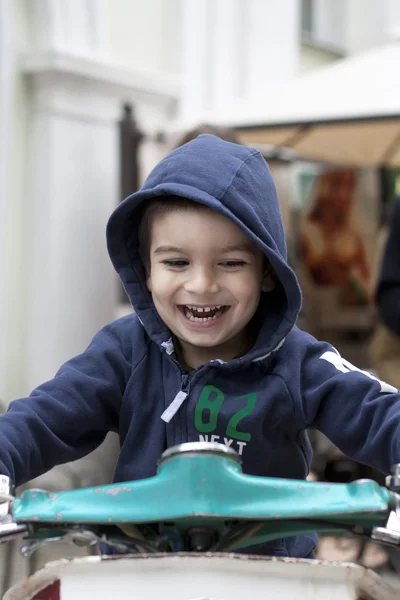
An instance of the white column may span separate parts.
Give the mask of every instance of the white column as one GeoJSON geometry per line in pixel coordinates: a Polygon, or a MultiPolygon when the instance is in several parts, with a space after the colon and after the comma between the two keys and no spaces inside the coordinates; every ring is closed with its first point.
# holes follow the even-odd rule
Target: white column
{"type": "Polygon", "coordinates": [[[14,62],[13,58],[12,27],[12,11],[11,0],[3,0],[0,4],[0,407],[4,401],[6,394],[5,372],[6,368],[6,304],[7,244],[7,207],[6,203],[9,192],[9,177],[10,133],[12,86],[14,62]]]}
{"type": "MultiPolygon", "coordinates": [[[[26,307],[30,314],[27,353],[27,383],[30,388],[52,376],[63,361],[84,349],[97,329],[113,319],[116,302],[116,281],[106,252],[104,231],[108,217],[118,201],[118,148],[116,115],[108,115],[97,108],[102,99],[92,95],[93,107],[90,113],[78,113],[77,106],[63,107],[57,92],[64,92],[51,77],[37,75],[33,78],[34,98],[32,136],[32,185],[29,204],[31,261],[30,292],[26,298],[26,307]]],[[[84,106],[83,90],[77,91],[76,101],[82,100],[84,106]]]]}

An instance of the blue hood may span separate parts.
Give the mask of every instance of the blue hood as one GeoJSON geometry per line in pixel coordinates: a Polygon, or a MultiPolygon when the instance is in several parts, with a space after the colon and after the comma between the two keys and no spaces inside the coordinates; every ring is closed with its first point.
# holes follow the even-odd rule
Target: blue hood
{"type": "Polygon", "coordinates": [[[286,260],[286,245],[276,189],[267,164],[258,150],[223,141],[219,138],[211,135],[202,135],[170,153],[152,171],[140,191],[130,196],[118,206],[110,218],[107,229],[108,250],[115,269],[119,275],[135,311],[151,339],[160,345],[169,341],[171,334],[156,312],[151,296],[146,287],[144,271],[138,254],[138,231],[141,213],[146,202],[160,196],[180,196],[203,204],[227,216],[239,226],[263,251],[274,269],[278,282],[275,290],[262,295],[259,309],[262,325],[255,345],[245,358],[259,361],[279,346],[295,324],[301,304],[301,294],[296,277],[286,260]]]}

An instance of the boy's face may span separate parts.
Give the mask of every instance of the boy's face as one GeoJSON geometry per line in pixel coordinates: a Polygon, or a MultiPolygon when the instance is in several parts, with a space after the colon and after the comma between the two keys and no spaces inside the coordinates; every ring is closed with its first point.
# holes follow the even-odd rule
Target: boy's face
{"type": "Polygon", "coordinates": [[[147,280],[147,285],[159,315],[180,342],[184,358],[189,365],[195,368],[213,359],[229,360],[248,349],[249,342],[246,329],[258,306],[262,289],[268,290],[274,287],[269,276],[263,278],[264,257],[262,253],[240,228],[224,216],[212,210],[187,208],[153,215],[150,222],[150,269],[147,280]]]}

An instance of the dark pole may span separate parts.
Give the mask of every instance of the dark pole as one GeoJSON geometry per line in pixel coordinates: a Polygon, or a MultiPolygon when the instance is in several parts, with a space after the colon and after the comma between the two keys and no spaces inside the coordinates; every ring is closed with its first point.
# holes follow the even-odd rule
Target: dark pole
{"type": "MultiPolygon", "coordinates": [[[[134,116],[133,106],[129,103],[123,104],[123,115],[119,125],[120,151],[120,180],[119,201],[121,202],[127,197],[138,190],[140,186],[139,149],[140,144],[144,136],[137,126],[134,116]]],[[[129,300],[122,286],[120,286],[120,301],[125,305],[129,300]]]]}
{"type": "Polygon", "coordinates": [[[127,102],[123,107],[123,117],[119,123],[120,139],[120,201],[139,189],[140,185],[139,151],[139,147],[143,137],[142,133],[138,128],[134,116],[133,106],[127,102]]]}

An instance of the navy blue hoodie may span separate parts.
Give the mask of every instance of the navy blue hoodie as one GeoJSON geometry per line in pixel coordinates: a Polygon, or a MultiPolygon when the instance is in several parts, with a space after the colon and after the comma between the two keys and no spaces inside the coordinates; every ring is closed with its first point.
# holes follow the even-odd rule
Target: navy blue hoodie
{"type": "MultiPolygon", "coordinates": [[[[296,276],[287,264],[285,241],[276,190],[267,165],[258,151],[205,135],[174,151],[156,166],[141,189],[119,205],[110,219],[107,232],[109,253],[136,313],[111,323],[97,334],[85,352],[63,365],[53,379],[37,388],[29,398],[13,401],[6,415],[0,418],[0,471],[20,484],[61,463],[82,457],[100,444],[109,430],[119,432],[121,448],[114,481],[134,480],[155,475],[158,458],[167,447],[187,441],[209,440],[226,443],[242,455],[244,471],[249,474],[302,479],[308,475],[311,452],[305,428],[319,428],[348,456],[388,472],[392,464],[400,461],[400,396],[395,389],[346,362],[329,344],[319,342],[294,326],[302,300],[296,276]],[[251,238],[264,253],[273,267],[279,282],[274,291],[262,294],[259,307],[260,327],[255,344],[245,356],[227,362],[214,360],[189,373],[184,372],[176,357],[171,334],[157,313],[147,288],[138,252],[138,225],[144,204],[156,196],[181,196],[203,204],[229,217],[251,238]]],[[[281,555],[308,556],[316,543],[311,535],[279,542],[267,551],[281,555]]]]}

